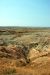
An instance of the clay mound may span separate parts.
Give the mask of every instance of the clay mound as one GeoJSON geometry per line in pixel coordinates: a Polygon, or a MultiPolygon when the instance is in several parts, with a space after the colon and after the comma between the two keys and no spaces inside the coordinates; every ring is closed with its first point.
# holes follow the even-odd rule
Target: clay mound
{"type": "Polygon", "coordinates": [[[19,54],[23,52],[21,52],[21,49],[15,48],[17,47],[13,45],[9,45],[7,46],[0,46],[0,54],[1,52],[7,54],[11,54],[11,56],[15,56],[15,57],[23,54],[19,54]]]}
{"type": "Polygon", "coordinates": [[[37,50],[33,48],[29,51],[28,56],[27,58],[31,60],[29,61],[32,62],[36,59],[40,57],[47,56],[48,54],[48,52],[47,51],[43,51],[43,50],[40,52],[37,50]]]}
{"type": "Polygon", "coordinates": [[[28,60],[27,62],[27,51],[25,51],[26,47],[22,45],[11,45],[13,44],[6,46],[0,46],[0,56],[1,58],[5,57],[6,58],[15,59],[21,64],[19,65],[23,65],[27,64],[28,60]],[[18,61],[18,60],[19,60],[20,61],[18,61]]]}
{"type": "Polygon", "coordinates": [[[33,48],[29,51],[28,55],[28,59],[30,59],[30,60],[38,56],[39,55],[39,51],[38,51],[33,48]]]}

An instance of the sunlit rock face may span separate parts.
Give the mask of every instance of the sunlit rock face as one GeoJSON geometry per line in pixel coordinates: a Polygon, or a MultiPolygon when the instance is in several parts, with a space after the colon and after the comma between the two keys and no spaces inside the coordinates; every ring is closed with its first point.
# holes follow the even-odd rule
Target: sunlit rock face
{"type": "Polygon", "coordinates": [[[35,50],[37,49],[32,48],[32,50],[31,48],[28,54],[28,59],[30,59],[31,60],[39,55],[39,51],[35,50]]]}

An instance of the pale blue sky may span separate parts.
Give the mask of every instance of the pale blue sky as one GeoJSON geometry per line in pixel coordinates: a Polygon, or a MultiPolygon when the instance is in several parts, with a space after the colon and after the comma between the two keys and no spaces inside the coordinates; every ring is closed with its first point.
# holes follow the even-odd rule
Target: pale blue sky
{"type": "Polygon", "coordinates": [[[39,27],[37,26],[42,27],[50,27],[50,0],[0,0],[0,26],[30,26],[39,27]]]}

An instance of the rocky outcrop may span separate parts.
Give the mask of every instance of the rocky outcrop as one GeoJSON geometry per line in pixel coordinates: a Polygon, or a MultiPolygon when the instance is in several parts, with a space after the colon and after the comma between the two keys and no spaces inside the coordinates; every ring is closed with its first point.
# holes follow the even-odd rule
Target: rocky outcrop
{"type": "Polygon", "coordinates": [[[26,47],[23,45],[13,45],[11,44],[7,46],[0,46],[0,57],[4,58],[3,57],[7,58],[16,59],[16,60],[19,59],[19,62],[23,64],[23,65],[27,63],[28,61],[27,60],[27,56],[28,50],[27,52],[27,47],[26,47]]]}
{"type": "Polygon", "coordinates": [[[39,58],[39,57],[43,57],[48,55],[49,53],[49,51],[45,51],[43,50],[40,52],[37,50],[33,48],[31,48],[29,52],[27,57],[30,61],[31,62],[35,62],[33,61],[39,58]]]}

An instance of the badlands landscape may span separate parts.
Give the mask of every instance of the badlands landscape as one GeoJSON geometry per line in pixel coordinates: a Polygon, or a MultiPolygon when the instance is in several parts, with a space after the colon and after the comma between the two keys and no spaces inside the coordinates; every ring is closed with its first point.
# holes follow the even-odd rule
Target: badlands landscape
{"type": "Polygon", "coordinates": [[[24,27],[26,28],[22,27],[0,27],[0,75],[50,75],[50,28],[28,28],[24,27]]]}

